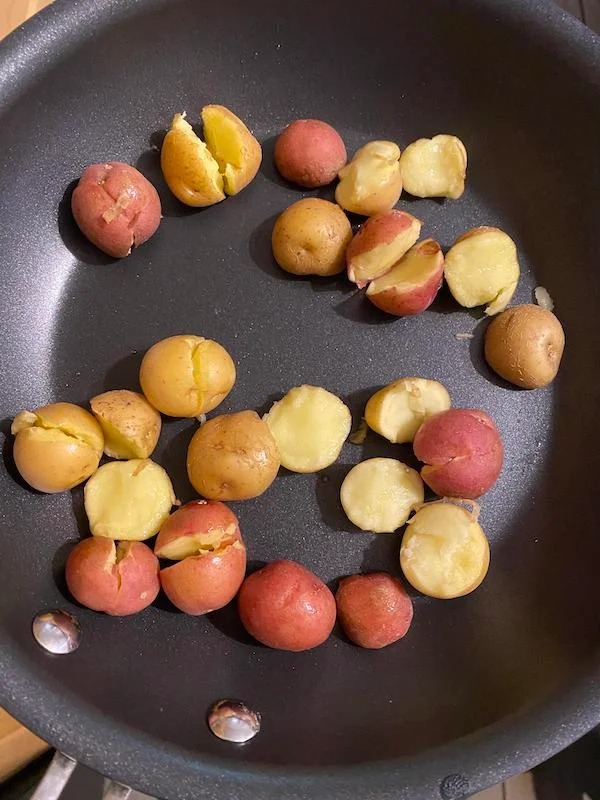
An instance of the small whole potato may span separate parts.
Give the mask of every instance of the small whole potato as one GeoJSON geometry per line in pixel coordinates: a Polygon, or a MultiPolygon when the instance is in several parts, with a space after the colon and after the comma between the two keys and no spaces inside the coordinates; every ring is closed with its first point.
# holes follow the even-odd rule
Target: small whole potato
{"type": "Polygon", "coordinates": [[[253,498],[263,493],[275,479],[280,465],[280,458],[276,443],[267,424],[254,411],[246,410],[239,412],[215,417],[209,420],[196,431],[188,447],[187,460],[188,477],[195,490],[205,498],[216,500],[240,500],[253,498]]]}
{"type": "Polygon", "coordinates": [[[69,591],[78,602],[88,608],[116,616],[123,616],[137,613],[151,604],[158,594],[160,586],[158,576],[159,562],[149,547],[140,542],[120,542],[117,547],[112,539],[98,537],[91,537],[79,542],[71,551],[66,563],[66,581],[69,591]]]}
{"type": "Polygon", "coordinates": [[[75,404],[59,402],[39,408],[35,412],[21,411],[13,420],[11,431],[15,437],[13,455],[17,469],[25,481],[36,490],[47,493],[66,491],[83,482],[97,470],[104,446],[104,439],[101,427],[89,412],[75,404]]]}
{"type": "Polygon", "coordinates": [[[405,636],[409,629],[413,616],[413,605],[411,599],[398,579],[389,574],[381,572],[376,573],[352,575],[341,580],[336,595],[338,617],[341,625],[350,640],[361,647],[371,649],[380,649],[393,643],[405,636]]]}
{"type": "Polygon", "coordinates": [[[345,269],[345,251],[352,238],[352,230],[349,220],[338,205],[319,198],[304,198],[289,206],[276,220],[272,233],[272,247],[274,258],[281,268],[292,274],[326,276],[337,274],[345,269]]]}
{"type": "Polygon", "coordinates": [[[160,415],[141,394],[127,390],[111,390],[96,396],[90,402],[90,406],[103,431],[104,437],[104,450],[107,456],[118,459],[148,458],[156,447],[161,429],[161,420],[160,415]]]}
{"type": "Polygon", "coordinates": [[[272,562],[248,577],[243,583],[238,596],[238,608],[241,621],[248,632],[261,643],[272,648],[296,652],[311,649],[321,644],[329,637],[336,620],[336,604],[333,594],[319,578],[300,564],[287,560],[278,560],[272,562]]]}
{"type": "Polygon", "coordinates": [[[229,394],[235,382],[236,376],[235,364],[226,349],[215,341],[191,334],[168,337],[154,344],[145,354],[140,367],[139,378],[143,393],[154,408],[167,416],[192,418],[212,410],[229,394]]]}
{"type": "Polygon", "coordinates": [[[485,357],[487,362],[496,373],[506,380],[522,388],[529,389],[541,388],[551,383],[557,375],[565,345],[565,336],[561,323],[552,312],[539,306],[531,304],[525,304],[507,309],[498,315],[488,326],[485,336],[485,357]]]}
{"type": "Polygon", "coordinates": [[[416,433],[413,445],[415,456],[426,465],[421,470],[421,478],[435,493],[442,497],[476,498],[488,491],[498,479],[503,464],[503,445],[498,431],[492,419],[483,410],[451,408],[433,415],[423,422],[416,433]]]}
{"type": "Polygon", "coordinates": [[[327,185],[335,179],[339,170],[347,163],[347,152],[342,138],[332,126],[325,122],[314,119],[298,119],[289,124],[277,138],[274,150],[274,158],[277,169],[284,178],[303,187],[314,188],[327,185]]]}
{"type": "Polygon", "coordinates": [[[159,196],[154,186],[136,169],[128,164],[117,161],[87,166],[72,194],[71,207],[76,223],[86,238],[105,253],[116,258],[128,256],[134,246],[140,246],[153,235],[159,226],[161,217],[161,206],[159,196]]]}

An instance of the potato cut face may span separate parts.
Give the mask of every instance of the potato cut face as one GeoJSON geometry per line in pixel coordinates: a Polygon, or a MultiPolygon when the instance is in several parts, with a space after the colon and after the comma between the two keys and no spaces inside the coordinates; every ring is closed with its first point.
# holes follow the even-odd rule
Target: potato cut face
{"type": "Polygon", "coordinates": [[[464,507],[450,502],[440,501],[428,504],[419,509],[409,522],[403,538],[400,554],[400,563],[405,576],[414,588],[426,595],[441,599],[450,599],[468,594],[479,586],[487,573],[490,559],[489,545],[482,529],[476,520],[475,515],[464,507]]]}
{"type": "Polygon", "coordinates": [[[350,521],[362,530],[377,533],[391,533],[404,525],[414,507],[423,502],[424,496],[424,485],[418,473],[400,461],[389,458],[374,458],[363,461],[352,468],[342,483],[340,497],[343,508],[350,521]]]}
{"type": "Polygon", "coordinates": [[[338,456],[351,428],[351,415],[349,410],[339,398],[330,392],[320,387],[304,385],[290,390],[283,399],[275,403],[264,418],[278,446],[282,465],[291,471],[305,473],[316,472],[334,463],[338,456]]]}
{"type": "Polygon", "coordinates": [[[407,377],[397,380],[375,393],[368,402],[365,411],[365,418],[370,428],[393,443],[403,443],[412,442],[417,431],[423,422],[432,415],[450,408],[451,399],[447,389],[440,383],[431,379],[407,377]]]}
{"type": "Polygon", "coordinates": [[[175,501],[175,497],[171,481],[163,468],[149,459],[132,459],[132,460],[108,463],[99,468],[85,486],[84,503],[92,534],[118,540],[145,540],[156,534],[168,516],[175,501]]]}
{"type": "Polygon", "coordinates": [[[113,390],[94,397],[90,402],[90,406],[104,433],[104,450],[107,456],[118,459],[148,458],[156,447],[161,428],[161,417],[142,395],[128,390],[113,390]]]}
{"type": "Polygon", "coordinates": [[[422,242],[404,251],[389,271],[371,282],[367,290],[367,294],[373,295],[390,288],[405,290],[420,286],[428,281],[432,274],[438,271],[443,257],[438,247],[434,250],[432,242],[432,248],[423,248],[422,242]]]}
{"type": "Polygon", "coordinates": [[[507,306],[515,291],[520,274],[517,250],[514,242],[506,233],[496,228],[484,227],[474,229],[461,236],[447,253],[445,261],[445,278],[452,294],[460,305],[470,308],[486,304],[485,314],[490,315],[497,314],[507,306]]]}
{"type": "Polygon", "coordinates": [[[258,142],[243,122],[227,108],[219,105],[208,105],[203,108],[201,114],[207,146],[211,153],[218,163],[225,191],[229,195],[238,194],[255,176],[262,160],[262,151],[258,142]]]}
{"type": "Polygon", "coordinates": [[[348,211],[369,216],[392,209],[400,197],[402,189],[402,179],[400,169],[400,150],[395,143],[387,141],[374,141],[368,143],[358,150],[351,161],[338,172],[340,181],[336,189],[335,196],[336,201],[340,206],[348,211]]]}
{"type": "Polygon", "coordinates": [[[467,154],[463,143],[456,136],[441,134],[429,139],[425,138],[415,141],[403,151],[400,162],[404,190],[416,197],[445,197],[456,199],[462,195],[464,190],[467,161],[467,154]]]}

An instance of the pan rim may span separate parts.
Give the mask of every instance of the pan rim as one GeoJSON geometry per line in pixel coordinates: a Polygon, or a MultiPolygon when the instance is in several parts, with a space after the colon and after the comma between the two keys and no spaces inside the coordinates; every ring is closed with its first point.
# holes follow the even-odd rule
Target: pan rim
{"type": "MultiPolygon", "coordinates": [[[[467,736],[415,756],[343,767],[308,769],[272,767],[205,757],[165,744],[138,731],[121,726],[116,731],[102,714],[58,693],[50,693],[36,680],[34,670],[23,673],[22,664],[8,653],[8,643],[4,640],[0,662],[3,672],[0,700],[7,711],[51,744],[102,773],[147,792],[169,797],[176,784],[178,800],[201,796],[215,798],[228,794],[235,797],[284,796],[290,800],[326,794],[329,798],[346,798],[357,795],[382,799],[438,797],[441,783],[449,776],[467,780],[467,793],[472,793],[553,755],[600,723],[600,652],[582,665],[580,677],[535,706],[521,710],[467,736]]],[[[27,73],[32,82],[49,57],[69,50],[76,30],[84,26],[108,24],[141,9],[138,0],[57,0],[0,44],[0,101],[9,105],[11,96],[28,85],[18,77],[27,73]]],[[[495,15],[516,15],[549,35],[578,46],[570,56],[600,88],[600,39],[573,17],[546,0],[505,0],[501,5],[491,0],[468,0],[473,4],[493,7],[495,15]]],[[[145,0],[143,10],[162,4],[166,0],[145,0]]]]}

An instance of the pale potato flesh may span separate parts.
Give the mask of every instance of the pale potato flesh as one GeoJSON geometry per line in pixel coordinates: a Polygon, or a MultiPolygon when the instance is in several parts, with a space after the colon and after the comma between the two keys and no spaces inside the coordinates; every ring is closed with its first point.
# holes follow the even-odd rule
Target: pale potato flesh
{"type": "Polygon", "coordinates": [[[486,304],[485,314],[492,315],[499,313],[507,306],[515,291],[520,275],[519,263],[515,244],[507,234],[499,229],[490,227],[484,227],[471,230],[459,238],[446,254],[444,274],[452,295],[466,309],[486,304]]]}
{"type": "Polygon", "coordinates": [[[366,144],[356,152],[351,162],[342,168],[338,173],[340,180],[335,193],[336,202],[345,210],[362,215],[369,216],[392,209],[398,201],[402,191],[402,179],[400,169],[400,150],[395,143],[387,141],[374,141],[366,144]]]}
{"type": "Polygon", "coordinates": [[[282,465],[291,471],[303,473],[316,472],[334,463],[338,456],[351,428],[351,414],[345,404],[335,395],[320,387],[304,385],[292,389],[279,401],[274,404],[264,418],[277,444],[282,465]]]}
{"type": "Polygon", "coordinates": [[[207,146],[211,153],[218,163],[223,180],[225,192],[229,195],[235,195],[245,187],[255,176],[259,168],[262,157],[261,146],[242,121],[228,109],[219,105],[210,105],[203,108],[201,114],[207,146]]]}
{"type": "Polygon", "coordinates": [[[232,544],[239,544],[235,539],[236,531],[236,525],[230,525],[225,528],[214,528],[209,531],[200,531],[190,534],[179,536],[154,552],[158,557],[171,560],[182,560],[190,556],[204,555],[210,553],[217,555],[221,553],[232,544]]]}
{"type": "Polygon", "coordinates": [[[424,488],[422,480],[417,472],[401,462],[390,458],[372,458],[358,464],[350,470],[342,484],[340,497],[343,508],[350,521],[362,530],[377,533],[391,533],[404,525],[414,507],[423,502],[424,496],[424,488]]]}
{"type": "Polygon", "coordinates": [[[467,161],[466,149],[461,141],[456,136],[441,134],[430,139],[422,138],[409,145],[402,154],[400,164],[404,190],[416,197],[446,197],[456,199],[462,195],[464,190],[467,161]]]}
{"type": "MultiPolygon", "coordinates": [[[[388,272],[372,281],[367,290],[367,294],[376,294],[390,287],[409,288],[422,285],[423,281],[436,266],[437,253],[433,258],[431,253],[420,249],[421,243],[417,245],[406,249],[399,259],[388,272]]],[[[413,241],[413,245],[418,235],[419,232],[413,241]]]]}
{"type": "Polygon", "coordinates": [[[148,458],[156,447],[161,428],[161,419],[158,413],[141,394],[127,390],[113,390],[94,397],[90,402],[90,406],[104,433],[104,451],[108,457],[119,459],[148,458]]]}
{"type": "Polygon", "coordinates": [[[408,526],[403,538],[400,554],[400,563],[405,576],[414,588],[426,595],[441,599],[450,599],[468,594],[480,585],[488,571],[490,557],[489,544],[473,513],[463,506],[443,501],[428,504],[419,509],[408,522],[408,526]]]}
{"type": "Polygon", "coordinates": [[[116,540],[145,540],[156,534],[167,518],[176,500],[171,482],[164,468],[149,459],[133,459],[126,461],[111,462],[100,467],[84,487],[84,503],[92,534],[116,540]]]}
{"type": "Polygon", "coordinates": [[[164,139],[161,151],[161,167],[165,180],[171,191],[181,202],[194,207],[204,207],[219,202],[225,198],[223,178],[219,171],[219,165],[205,144],[194,132],[192,127],[182,114],[175,114],[171,126],[164,139]]]}
{"type": "Polygon", "coordinates": [[[432,415],[450,408],[451,402],[450,395],[444,386],[437,381],[423,378],[408,377],[397,380],[375,393],[369,400],[365,409],[365,418],[370,428],[393,443],[403,443],[412,442],[417,431],[423,422],[432,415]]]}

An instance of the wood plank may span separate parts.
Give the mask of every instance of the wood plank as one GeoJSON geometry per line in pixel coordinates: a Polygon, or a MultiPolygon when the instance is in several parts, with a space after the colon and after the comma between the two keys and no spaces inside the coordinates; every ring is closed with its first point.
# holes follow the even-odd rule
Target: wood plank
{"type": "Polygon", "coordinates": [[[18,771],[27,764],[48,749],[48,745],[36,736],[27,730],[0,708],[0,782],[18,771]]]}
{"type": "Polygon", "coordinates": [[[505,782],[505,800],[536,800],[536,794],[534,784],[533,776],[531,772],[527,772],[516,776],[505,782]]]}
{"type": "Polygon", "coordinates": [[[582,0],[583,10],[583,18],[585,23],[593,30],[600,35],[600,0],[582,0]]]}
{"type": "Polygon", "coordinates": [[[0,0],[0,39],[7,35],[18,26],[31,16],[36,13],[49,4],[53,0],[0,0]]]}
{"type": "Polygon", "coordinates": [[[581,20],[583,19],[582,9],[581,5],[580,0],[555,0],[556,3],[564,9],[576,17],[581,20]]]}
{"type": "Polygon", "coordinates": [[[503,784],[498,784],[477,794],[473,796],[470,800],[505,800],[503,784]]]}

